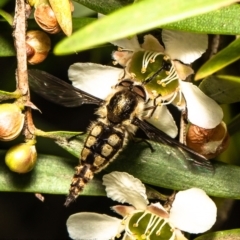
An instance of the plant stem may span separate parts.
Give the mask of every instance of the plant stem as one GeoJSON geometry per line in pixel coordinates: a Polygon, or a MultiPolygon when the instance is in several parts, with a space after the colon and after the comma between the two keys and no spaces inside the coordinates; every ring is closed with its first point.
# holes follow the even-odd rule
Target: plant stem
{"type": "MultiPolygon", "coordinates": [[[[26,30],[27,26],[26,19],[26,5],[25,0],[16,0],[15,12],[13,26],[14,30],[13,34],[16,51],[17,61],[16,79],[17,85],[17,90],[21,92],[22,96],[19,100],[24,106],[29,105],[30,101],[30,95],[28,81],[27,65],[26,42],[26,30]]],[[[23,132],[25,136],[26,140],[34,138],[33,134],[35,129],[32,119],[31,108],[29,107],[25,107],[25,127],[23,132]]]]}

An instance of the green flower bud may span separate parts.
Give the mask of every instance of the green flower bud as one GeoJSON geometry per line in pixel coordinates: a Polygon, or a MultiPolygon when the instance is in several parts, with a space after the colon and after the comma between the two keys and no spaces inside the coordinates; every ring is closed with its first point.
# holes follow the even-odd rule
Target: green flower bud
{"type": "Polygon", "coordinates": [[[26,35],[26,41],[27,53],[28,63],[33,64],[33,65],[36,64],[41,63],[47,56],[51,48],[51,41],[47,34],[42,31],[36,30],[32,30],[34,31],[28,31],[26,35]]]}
{"type": "Polygon", "coordinates": [[[19,144],[10,148],[7,152],[5,157],[5,161],[6,165],[10,168],[11,171],[19,173],[26,173],[32,170],[36,163],[37,155],[35,145],[32,145],[28,143],[22,143],[20,144],[19,144]]]}
{"type": "Polygon", "coordinates": [[[24,114],[22,114],[21,109],[15,104],[5,103],[7,104],[0,104],[0,140],[3,141],[10,141],[18,137],[23,127],[24,121],[24,114]]]}

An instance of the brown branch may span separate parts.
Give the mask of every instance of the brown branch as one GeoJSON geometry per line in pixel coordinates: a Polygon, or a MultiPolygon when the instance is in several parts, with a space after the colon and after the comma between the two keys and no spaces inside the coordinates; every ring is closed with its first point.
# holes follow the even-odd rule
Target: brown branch
{"type": "MultiPolygon", "coordinates": [[[[26,4],[24,0],[16,0],[15,13],[13,25],[14,30],[13,34],[16,51],[17,63],[16,77],[17,85],[17,90],[21,91],[22,96],[19,100],[21,104],[25,106],[30,105],[30,97],[28,81],[27,65],[26,42],[26,30],[27,26],[26,19],[26,4]]],[[[25,125],[24,134],[26,139],[32,139],[35,127],[34,127],[32,119],[31,108],[29,107],[25,107],[25,125]]]]}
{"type": "Polygon", "coordinates": [[[16,51],[17,59],[17,69],[16,74],[17,84],[17,88],[21,91],[22,95],[26,95],[28,92],[28,85],[27,66],[26,45],[25,39],[26,29],[26,24],[25,5],[25,1],[23,0],[16,0],[15,12],[14,21],[14,33],[13,33],[16,51]]]}

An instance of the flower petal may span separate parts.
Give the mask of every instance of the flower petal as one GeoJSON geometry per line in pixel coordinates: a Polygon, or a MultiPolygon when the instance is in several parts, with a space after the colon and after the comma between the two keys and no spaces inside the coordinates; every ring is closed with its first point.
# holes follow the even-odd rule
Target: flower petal
{"type": "Polygon", "coordinates": [[[168,30],[164,29],[162,32],[162,39],[165,46],[165,53],[169,55],[172,60],[176,59],[181,61],[186,64],[190,64],[191,63],[200,57],[206,50],[208,46],[208,36],[205,34],[200,34],[185,32],[168,30]]]}
{"type": "Polygon", "coordinates": [[[121,224],[121,219],[102,214],[93,213],[87,212],[83,212],[75,214],[74,214],[69,217],[67,221],[67,227],[69,235],[72,239],[94,239],[101,240],[112,239],[119,233],[124,230],[122,225],[121,224]]]}
{"type": "MultiPolygon", "coordinates": [[[[171,137],[174,138],[176,137],[178,133],[178,129],[174,120],[171,114],[165,105],[163,105],[157,107],[151,117],[147,117],[144,119],[155,127],[159,129],[164,132],[171,137]]],[[[153,100],[150,100],[146,106],[147,107],[153,106],[153,100]]],[[[148,113],[149,112],[145,113],[148,114],[148,113]]]]}
{"type": "Polygon", "coordinates": [[[123,217],[124,217],[134,211],[136,209],[132,206],[120,205],[116,205],[110,208],[112,209],[112,210],[123,217]]]}
{"type": "Polygon", "coordinates": [[[132,58],[133,54],[132,52],[124,51],[114,51],[112,54],[112,58],[119,64],[124,67],[127,66],[128,63],[131,58],[132,58]]]}
{"type": "Polygon", "coordinates": [[[207,195],[203,190],[196,188],[192,188],[187,190],[178,192],[176,195],[170,211],[170,223],[175,227],[187,232],[191,233],[195,233],[195,234],[204,232],[208,230],[212,227],[216,220],[217,209],[215,203],[207,195]]]}
{"type": "Polygon", "coordinates": [[[131,51],[140,50],[141,48],[136,35],[128,38],[124,38],[110,42],[114,45],[122,48],[122,49],[131,51]]]}
{"type": "Polygon", "coordinates": [[[71,65],[68,71],[68,74],[69,78],[72,82],[73,86],[102,99],[105,99],[111,91],[111,87],[116,85],[119,79],[123,77],[124,73],[123,69],[108,66],[92,63],[76,63],[72,65],[71,65]]]}
{"type": "Polygon", "coordinates": [[[189,121],[194,124],[200,127],[207,129],[211,129],[216,127],[222,120],[223,116],[223,112],[221,108],[214,100],[210,98],[206,95],[196,86],[191,83],[182,81],[180,81],[181,90],[183,94],[186,101],[188,111],[187,113],[189,121]]]}
{"type": "Polygon", "coordinates": [[[147,206],[147,210],[150,212],[163,218],[169,218],[169,214],[166,210],[161,204],[160,202],[156,202],[158,203],[153,203],[147,206]]]}
{"type": "Polygon", "coordinates": [[[172,63],[174,66],[177,73],[179,79],[183,80],[187,80],[185,79],[190,75],[194,73],[193,69],[189,66],[183,64],[178,61],[172,61],[172,63]]]}
{"type": "Polygon", "coordinates": [[[165,51],[163,47],[157,39],[158,38],[156,38],[150,34],[144,36],[144,43],[141,45],[143,49],[149,51],[160,52],[164,53],[164,51],[165,51]]]}
{"type": "Polygon", "coordinates": [[[103,183],[106,187],[107,196],[112,199],[121,203],[125,203],[126,202],[132,205],[137,209],[145,210],[148,203],[145,186],[144,186],[140,180],[125,172],[118,172],[116,171],[109,174],[104,175],[103,178],[103,183]]]}

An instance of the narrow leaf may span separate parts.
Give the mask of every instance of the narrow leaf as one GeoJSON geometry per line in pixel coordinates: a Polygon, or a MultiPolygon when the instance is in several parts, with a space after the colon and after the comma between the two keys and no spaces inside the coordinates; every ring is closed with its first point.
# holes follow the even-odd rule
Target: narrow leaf
{"type": "Polygon", "coordinates": [[[221,9],[216,11],[211,12],[194,17],[189,18],[176,22],[162,26],[162,28],[166,28],[175,30],[192,31],[190,32],[204,33],[213,34],[238,35],[240,31],[240,27],[239,22],[237,17],[240,13],[240,6],[239,4],[235,4],[221,9]]]}
{"type": "Polygon", "coordinates": [[[72,21],[71,10],[70,1],[68,0],[60,0],[62,1],[56,0],[49,0],[51,6],[53,10],[59,24],[64,33],[68,36],[70,36],[72,33],[72,21]]]}
{"type": "Polygon", "coordinates": [[[240,101],[240,78],[238,77],[226,75],[213,75],[215,76],[210,76],[203,80],[199,86],[202,91],[207,95],[216,101],[221,104],[229,104],[233,103],[238,102],[240,101]]]}
{"type": "Polygon", "coordinates": [[[204,63],[198,71],[195,76],[195,80],[198,80],[210,75],[216,72],[234,62],[238,60],[240,57],[239,53],[240,49],[240,38],[238,38],[230,44],[225,48],[219,52],[205,63],[204,63]]]}
{"type": "MultiPolygon", "coordinates": [[[[0,163],[0,191],[24,192],[60,194],[67,194],[71,181],[72,177],[74,173],[74,166],[78,164],[78,160],[74,161],[55,156],[38,154],[38,158],[37,163],[33,171],[26,174],[18,174],[10,171],[5,164],[3,158],[4,160],[5,151],[0,151],[0,155],[2,160],[0,163]]],[[[81,195],[105,195],[105,190],[101,183],[101,175],[100,178],[96,177],[85,189],[81,195]]]]}
{"type": "Polygon", "coordinates": [[[75,2],[77,2],[95,11],[103,14],[108,14],[112,12],[129,4],[133,3],[133,0],[107,0],[109,1],[101,0],[75,0],[75,2]]]}
{"type": "MultiPolygon", "coordinates": [[[[140,179],[144,182],[154,186],[159,186],[171,189],[181,190],[193,187],[197,187],[206,191],[209,195],[227,198],[231,198],[240,199],[240,177],[240,167],[217,162],[213,162],[214,171],[210,171],[203,168],[192,165],[191,162],[186,160],[183,154],[179,150],[163,144],[150,142],[155,151],[151,152],[149,145],[144,142],[140,143],[130,142],[124,150],[122,151],[114,162],[110,164],[106,171],[126,171],[140,179]]],[[[0,191],[7,191],[40,192],[40,193],[65,194],[68,192],[70,182],[74,172],[74,166],[78,165],[78,160],[74,161],[58,157],[39,154],[37,164],[32,172],[22,175],[11,172],[5,165],[3,160],[0,164],[0,191]]],[[[103,189],[99,181],[96,182],[100,174],[96,174],[95,179],[88,184],[83,193],[87,195],[103,195],[103,189]]],[[[79,156],[81,150],[83,145],[84,136],[78,136],[78,140],[74,139],[69,142],[68,148],[72,148],[75,155],[79,156]],[[71,147],[71,141],[74,141],[74,148],[71,147]]],[[[0,152],[2,159],[4,158],[4,152],[0,152]]],[[[58,142],[59,145],[65,145],[65,143],[58,142]]]]}
{"type": "MultiPolygon", "coordinates": [[[[239,188],[240,180],[239,176],[240,172],[240,167],[225,164],[220,162],[213,161],[214,172],[201,167],[196,167],[191,161],[187,161],[179,149],[163,144],[149,141],[155,152],[151,152],[148,144],[144,143],[138,143],[130,142],[124,150],[120,154],[115,161],[106,168],[106,171],[125,171],[140,179],[144,182],[154,186],[158,186],[177,190],[188,189],[186,188],[196,187],[200,188],[207,192],[209,195],[228,198],[233,198],[240,199],[240,190],[239,188]]],[[[79,157],[84,141],[84,135],[83,135],[69,141],[67,145],[61,142],[57,142],[61,147],[79,157]]]]}
{"type": "Polygon", "coordinates": [[[209,12],[234,2],[233,0],[216,0],[209,2],[208,0],[186,1],[180,1],[172,0],[164,1],[154,0],[148,1],[144,0],[123,8],[115,12],[88,25],[75,33],[70,37],[65,39],[57,45],[54,51],[57,54],[69,54],[77,51],[84,50],[99,44],[129,36],[141,32],[158,27],[162,25],[174,22],[193,16],[209,12]],[[171,9],[171,11],[166,11],[166,9],[171,9]],[[152,14],[145,14],[150,13],[152,14]]]}
{"type": "Polygon", "coordinates": [[[231,230],[221,231],[209,233],[202,235],[201,236],[194,239],[195,240],[240,240],[240,229],[233,229],[231,230]]]}
{"type": "Polygon", "coordinates": [[[0,10],[0,15],[8,22],[11,27],[13,23],[13,19],[12,15],[1,9],[0,10]]]}

